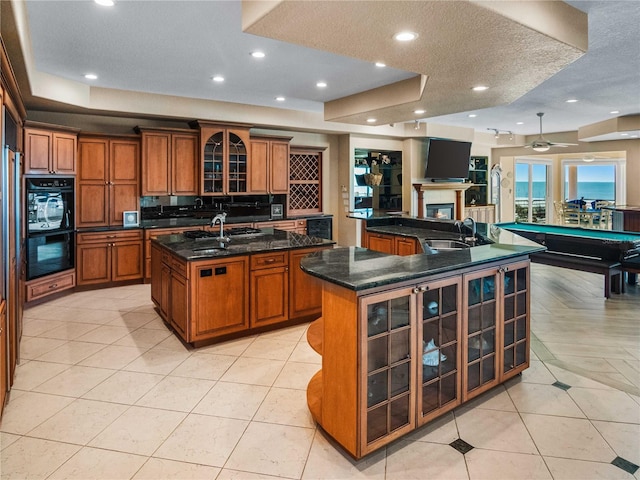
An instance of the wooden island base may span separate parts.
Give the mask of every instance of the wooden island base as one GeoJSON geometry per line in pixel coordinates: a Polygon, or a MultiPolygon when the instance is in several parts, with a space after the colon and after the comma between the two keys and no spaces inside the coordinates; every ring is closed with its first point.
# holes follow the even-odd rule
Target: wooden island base
{"type": "Polygon", "coordinates": [[[359,459],[382,447],[518,374],[529,366],[529,261],[526,256],[466,268],[416,280],[358,292],[323,279],[323,316],[311,324],[307,333],[308,344],[322,356],[322,369],[313,376],[307,387],[307,403],[312,416],[319,426],[353,457],[359,459]]]}

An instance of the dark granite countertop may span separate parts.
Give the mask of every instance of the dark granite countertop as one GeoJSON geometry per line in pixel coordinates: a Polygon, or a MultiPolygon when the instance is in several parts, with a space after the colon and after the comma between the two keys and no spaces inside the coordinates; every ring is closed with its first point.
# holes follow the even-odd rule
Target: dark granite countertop
{"type": "MultiPolygon", "coordinates": [[[[500,260],[524,256],[535,252],[544,251],[545,247],[494,225],[490,225],[486,228],[487,234],[485,239],[494,243],[463,249],[448,251],[441,251],[436,254],[419,254],[408,256],[396,256],[357,247],[346,247],[320,252],[302,260],[302,269],[308,273],[322,279],[356,291],[427,277],[433,275],[500,260]]],[[[418,238],[439,238],[431,235],[442,235],[448,232],[419,229],[418,238]]],[[[386,226],[386,233],[409,234],[408,227],[386,226]]]]}
{"type": "Polygon", "coordinates": [[[211,238],[194,240],[187,238],[181,234],[161,235],[151,241],[156,242],[172,251],[176,255],[188,261],[262,253],[279,250],[287,250],[335,245],[334,241],[271,228],[263,228],[260,235],[238,235],[230,237],[230,241],[223,244],[211,238]]]}

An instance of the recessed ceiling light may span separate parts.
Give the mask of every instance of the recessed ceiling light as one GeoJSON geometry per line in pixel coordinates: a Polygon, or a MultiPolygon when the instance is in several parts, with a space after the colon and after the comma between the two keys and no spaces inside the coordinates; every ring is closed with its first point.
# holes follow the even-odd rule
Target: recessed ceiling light
{"type": "Polygon", "coordinates": [[[107,6],[109,7],[114,6],[114,3],[116,3],[112,0],[94,0],[96,4],[103,6],[107,6]]]}
{"type": "Polygon", "coordinates": [[[624,136],[629,136],[629,134],[627,133],[622,133],[619,135],[624,136]]]}
{"type": "Polygon", "coordinates": [[[567,102],[565,103],[575,103],[579,101],[576,99],[569,99],[565,101],[567,102]]]}
{"type": "Polygon", "coordinates": [[[474,91],[484,91],[488,89],[489,87],[482,85],[477,85],[479,86],[475,86],[471,89],[474,91]]]}
{"type": "Polygon", "coordinates": [[[377,62],[376,61],[375,66],[381,68],[386,67],[386,64],[382,62],[377,62]]]}
{"type": "Polygon", "coordinates": [[[95,80],[99,77],[95,74],[89,73],[87,74],[85,74],[84,77],[89,80],[95,80]]]}
{"type": "Polygon", "coordinates": [[[468,117],[470,118],[474,118],[478,116],[475,114],[469,114],[468,117]]]}
{"type": "Polygon", "coordinates": [[[638,135],[631,135],[630,138],[638,138],[638,135]]]}
{"type": "Polygon", "coordinates": [[[317,82],[316,86],[319,88],[323,88],[327,87],[327,83],[322,81],[318,82],[317,82]]]}
{"type": "Polygon", "coordinates": [[[369,123],[374,123],[378,120],[375,118],[368,118],[366,121],[369,123]]]}
{"type": "Polygon", "coordinates": [[[522,125],[525,123],[523,122],[516,122],[517,125],[522,125]]]}
{"type": "Polygon", "coordinates": [[[407,31],[403,31],[398,33],[394,35],[394,39],[401,42],[406,42],[414,40],[418,37],[418,34],[414,32],[407,31]]]}
{"type": "Polygon", "coordinates": [[[275,97],[275,100],[279,102],[283,102],[285,101],[285,97],[283,96],[277,96],[279,97],[275,97]]]}
{"type": "Polygon", "coordinates": [[[614,110],[609,113],[611,114],[616,114],[620,113],[618,110],[614,110]]]}
{"type": "Polygon", "coordinates": [[[265,53],[261,51],[253,51],[255,52],[251,52],[251,56],[255,58],[263,58],[265,57],[265,53]]]}
{"type": "Polygon", "coordinates": [[[417,114],[424,114],[425,112],[425,110],[423,109],[417,109],[419,110],[415,110],[414,113],[417,114]]]}
{"type": "Polygon", "coordinates": [[[217,75],[211,78],[215,82],[224,82],[224,77],[220,75],[217,75]]]}

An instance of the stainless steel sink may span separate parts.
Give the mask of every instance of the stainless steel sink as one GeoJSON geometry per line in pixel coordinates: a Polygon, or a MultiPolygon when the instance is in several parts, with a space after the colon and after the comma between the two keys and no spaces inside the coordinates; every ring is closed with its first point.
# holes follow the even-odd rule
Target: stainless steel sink
{"type": "Polygon", "coordinates": [[[466,243],[460,241],[447,239],[434,239],[430,240],[428,239],[424,242],[432,248],[441,249],[457,249],[470,248],[470,245],[466,243]]]}
{"type": "Polygon", "coordinates": [[[461,241],[449,239],[425,239],[422,243],[423,249],[425,254],[436,254],[439,252],[462,250],[471,248],[470,245],[461,241]]]}
{"type": "Polygon", "coordinates": [[[193,252],[202,253],[214,253],[217,251],[223,250],[227,250],[227,246],[225,244],[219,243],[221,244],[208,245],[197,248],[192,249],[193,252]]]}

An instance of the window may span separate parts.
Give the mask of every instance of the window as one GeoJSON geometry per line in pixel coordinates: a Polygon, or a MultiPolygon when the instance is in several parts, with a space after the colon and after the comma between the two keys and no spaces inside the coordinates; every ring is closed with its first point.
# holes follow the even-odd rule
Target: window
{"type": "Polygon", "coordinates": [[[625,195],[624,180],[616,181],[624,178],[624,161],[602,159],[596,162],[587,163],[583,161],[563,160],[563,197],[565,201],[578,200],[583,199],[586,203],[602,200],[623,204],[625,195]]]}
{"type": "Polygon", "coordinates": [[[548,213],[551,195],[550,190],[551,184],[550,179],[551,161],[545,160],[517,159],[515,166],[515,220],[520,221],[538,223],[549,223],[548,213]]]}

